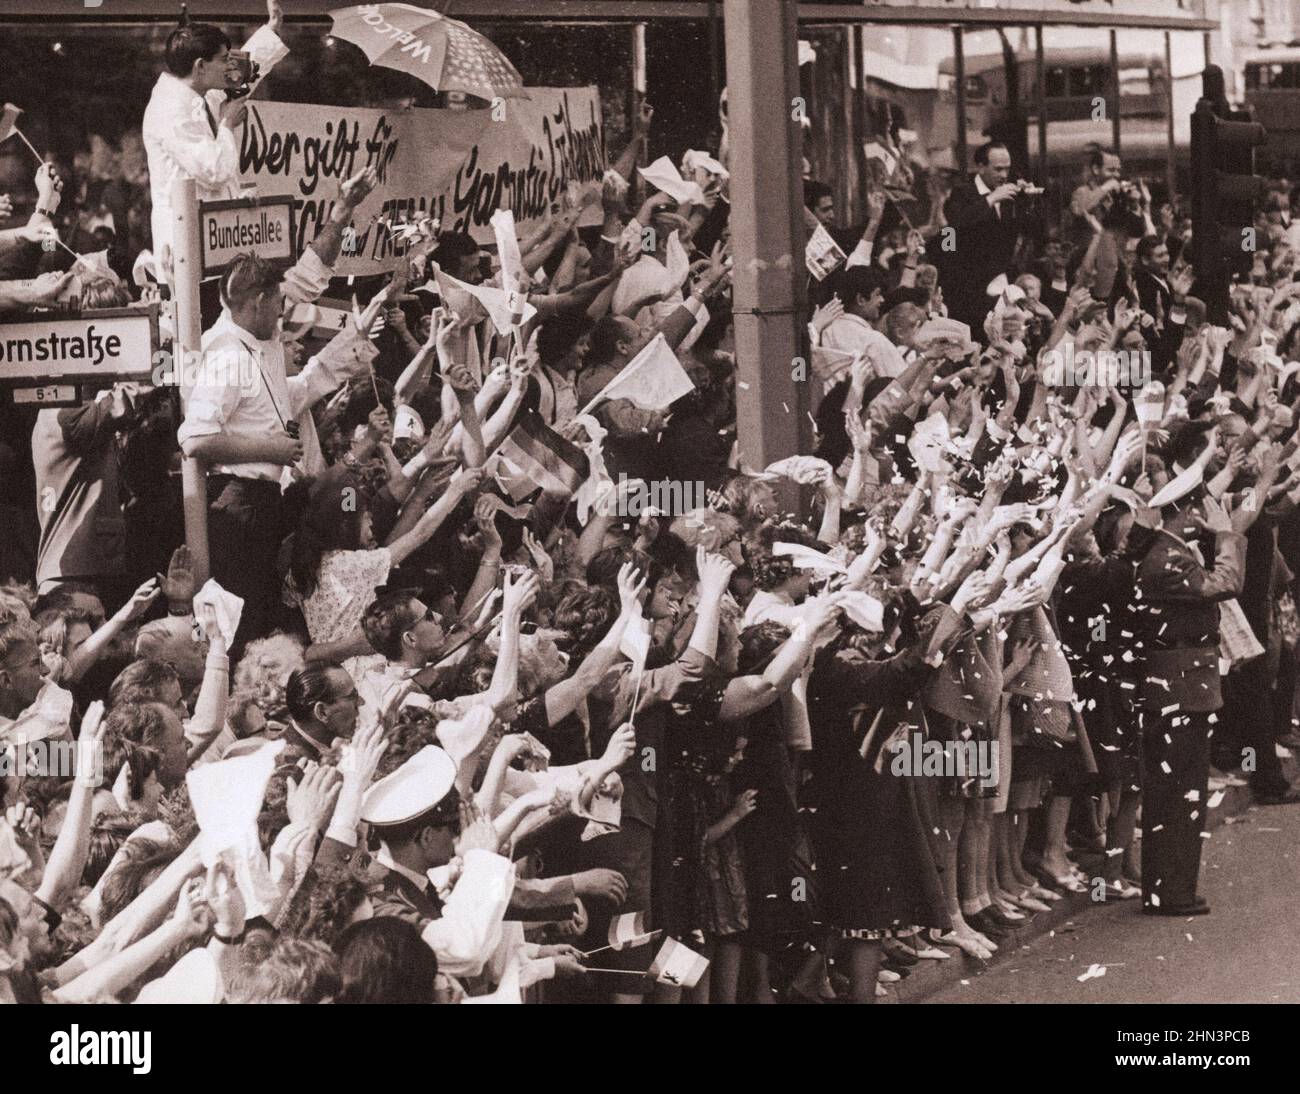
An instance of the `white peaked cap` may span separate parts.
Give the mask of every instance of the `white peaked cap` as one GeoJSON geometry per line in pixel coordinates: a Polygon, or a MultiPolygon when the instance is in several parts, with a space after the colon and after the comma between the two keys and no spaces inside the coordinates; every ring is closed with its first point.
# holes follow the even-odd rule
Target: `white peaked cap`
{"type": "Polygon", "coordinates": [[[423,748],[393,772],[373,785],[364,797],[361,816],[368,823],[381,826],[405,823],[431,810],[443,800],[453,788],[457,771],[455,763],[443,749],[431,745],[423,748]]]}

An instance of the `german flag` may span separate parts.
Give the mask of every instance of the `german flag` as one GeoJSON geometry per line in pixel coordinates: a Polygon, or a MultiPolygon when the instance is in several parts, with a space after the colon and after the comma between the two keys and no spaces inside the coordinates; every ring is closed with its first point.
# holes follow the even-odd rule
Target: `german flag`
{"type": "Polygon", "coordinates": [[[512,466],[514,472],[507,487],[515,501],[519,501],[541,487],[547,494],[572,495],[590,474],[589,461],[583,451],[546,425],[536,412],[530,411],[521,417],[515,427],[498,449],[498,453],[512,466]]]}

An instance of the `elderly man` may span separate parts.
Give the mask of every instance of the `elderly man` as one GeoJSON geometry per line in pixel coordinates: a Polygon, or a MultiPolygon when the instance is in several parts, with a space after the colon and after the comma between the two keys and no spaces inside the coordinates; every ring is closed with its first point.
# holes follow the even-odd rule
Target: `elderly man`
{"type": "MultiPolygon", "coordinates": [[[[199,201],[222,200],[239,196],[239,156],[234,130],[246,117],[246,99],[225,97],[231,43],[222,30],[209,24],[189,23],[171,32],[165,47],[165,72],[161,72],[144,115],[142,132],[152,193],[152,220],[153,246],[163,278],[170,280],[170,265],[163,252],[170,249],[173,236],[172,186],[179,179],[192,178],[197,182],[199,201]]],[[[268,0],[268,21],[243,47],[263,75],[289,52],[278,36],[283,18],[280,0],[268,0]]]]}
{"type": "Polygon", "coordinates": [[[341,244],[343,231],[357,207],[379,183],[373,166],[344,184],[330,219],[296,265],[285,275],[254,256],[240,256],[223,275],[221,288],[225,311],[203,338],[204,360],[198,383],[190,393],[178,437],[185,455],[208,464],[209,534],[212,577],[245,601],[238,639],[239,646],[262,632],[277,598],[276,556],[281,542],[293,525],[293,515],[285,512],[281,489],[293,476],[290,468],[310,474],[325,469],[309,411],[312,406],[350,378],[314,357],[297,377],[288,378],[279,330],[287,304],[306,303],[318,297],[328,284],[341,244]]]}

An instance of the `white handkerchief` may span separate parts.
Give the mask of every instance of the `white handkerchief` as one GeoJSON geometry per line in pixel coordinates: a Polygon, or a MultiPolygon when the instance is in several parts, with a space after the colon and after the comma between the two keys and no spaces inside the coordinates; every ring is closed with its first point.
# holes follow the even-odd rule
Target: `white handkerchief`
{"type": "Polygon", "coordinates": [[[214,580],[210,578],[193,598],[193,608],[196,619],[200,616],[201,609],[209,604],[215,609],[218,626],[228,647],[233,643],[242,614],[243,599],[225,590],[214,580]]]}
{"type": "Polygon", "coordinates": [[[833,472],[828,462],[817,457],[802,455],[796,455],[779,460],[769,465],[764,472],[764,476],[775,476],[789,478],[801,483],[823,482],[833,472]]]}
{"type": "Polygon", "coordinates": [[[698,184],[684,180],[674,164],[667,156],[663,156],[646,167],[638,168],[638,172],[654,187],[668,194],[680,203],[702,204],[704,200],[704,193],[698,184]]]}
{"type": "Polygon", "coordinates": [[[846,589],[839,591],[836,595],[837,600],[851,620],[862,629],[874,632],[883,631],[883,604],[877,599],[864,591],[846,589]]]}
{"type": "Polygon", "coordinates": [[[771,552],[773,556],[789,556],[794,566],[801,569],[810,569],[824,573],[844,573],[848,570],[843,564],[825,554],[799,544],[775,542],[771,552]]]}
{"type": "Polygon", "coordinates": [[[246,756],[218,761],[191,769],[185,776],[192,807],[200,829],[198,840],[203,863],[210,868],[225,852],[234,852],[237,857],[261,854],[256,824],[268,783],[284,745],[284,741],[277,741],[246,756]]]}

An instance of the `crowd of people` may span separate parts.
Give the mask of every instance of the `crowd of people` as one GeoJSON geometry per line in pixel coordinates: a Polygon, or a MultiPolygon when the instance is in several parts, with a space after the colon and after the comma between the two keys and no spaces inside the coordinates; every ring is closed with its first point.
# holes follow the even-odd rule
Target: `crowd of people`
{"type": "MultiPolygon", "coordinates": [[[[498,253],[425,221],[405,226],[407,254],[344,333],[317,338],[312,305],[329,283],[354,209],[381,184],[372,168],[343,183],[332,217],[290,270],[244,255],[223,272],[197,384],[121,384],[28,420],[40,548],[31,572],[0,591],[0,1000],[22,1002],[871,1002],[922,962],[991,957],[1029,919],[1076,892],[1169,917],[1209,913],[1197,886],[1204,826],[1222,788],[1246,781],[1259,804],[1296,802],[1281,765],[1293,738],[1300,519],[1296,238],[1285,180],[1273,184],[1257,222],[1258,249],[1222,313],[1189,270],[1190,230],[1174,194],[1161,203],[1104,148],[1089,154],[1069,207],[1056,217],[997,142],[978,147],[969,179],[922,168],[889,130],[871,167],[865,225],[840,225],[831,186],[805,179],[808,237],[831,236],[808,264],[808,402],[817,423],[812,447],[761,469],[742,462],[735,401],[746,377],[803,363],[736,360],[732,336],[727,150],[674,150],[676,195],[646,185],[636,166],[654,111],[641,105],[631,143],[594,188],[498,253]],[[185,545],[181,460],[206,467],[208,558],[185,545]]],[[[174,34],[143,135],[156,202],[181,172],[224,194],[241,100],[220,101],[228,39],[194,23],[174,34]]],[[[134,286],[99,263],[0,283],[2,309],[103,308],[166,297],[172,272],[164,240],[152,239],[159,285],[134,286]]],[[[40,167],[31,219],[0,234],[5,269],[41,270],[65,188],[55,168],[40,167]]]]}

